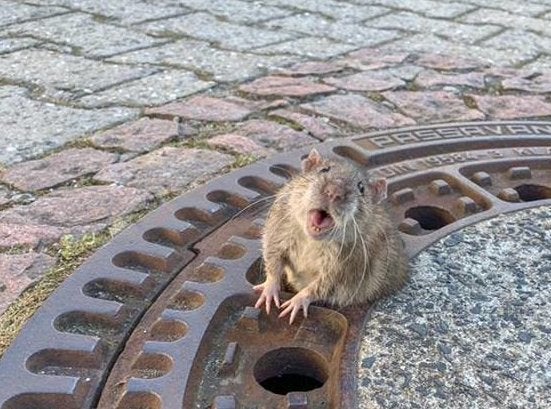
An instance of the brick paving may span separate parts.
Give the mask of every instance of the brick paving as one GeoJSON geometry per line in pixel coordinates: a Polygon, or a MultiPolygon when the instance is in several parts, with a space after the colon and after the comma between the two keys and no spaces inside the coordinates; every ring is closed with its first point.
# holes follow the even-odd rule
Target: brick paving
{"type": "Polygon", "coordinates": [[[20,0],[0,0],[0,303],[0,314],[23,290],[37,280],[55,260],[45,252],[66,233],[78,236],[107,228],[119,218],[156,205],[238,165],[277,152],[366,131],[408,125],[480,119],[550,118],[551,60],[551,0],[514,1],[510,0],[273,0],[269,1],[227,0],[20,0]]]}

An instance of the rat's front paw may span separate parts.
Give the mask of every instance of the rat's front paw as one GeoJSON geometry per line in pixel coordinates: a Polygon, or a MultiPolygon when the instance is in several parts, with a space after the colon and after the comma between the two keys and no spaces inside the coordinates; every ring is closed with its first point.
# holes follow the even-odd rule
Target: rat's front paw
{"type": "Polygon", "coordinates": [[[255,308],[261,308],[264,303],[267,314],[270,314],[271,304],[273,299],[274,304],[279,308],[280,307],[279,292],[280,287],[279,283],[273,280],[267,279],[264,283],[257,285],[253,287],[254,291],[261,292],[260,296],[255,305],[255,308]]]}
{"type": "Polygon", "coordinates": [[[292,324],[298,312],[302,308],[305,318],[307,317],[308,307],[312,300],[308,291],[302,290],[297,293],[297,294],[287,301],[283,303],[281,307],[283,310],[279,316],[281,318],[291,313],[289,323],[292,324]]]}

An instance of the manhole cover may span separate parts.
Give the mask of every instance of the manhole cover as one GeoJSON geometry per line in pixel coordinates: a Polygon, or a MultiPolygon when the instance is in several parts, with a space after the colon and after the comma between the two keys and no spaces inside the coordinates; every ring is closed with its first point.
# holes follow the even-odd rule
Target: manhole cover
{"type": "MultiPolygon", "coordinates": [[[[259,233],[267,206],[250,204],[265,202],[297,168],[306,150],[276,156],[218,179],[157,209],[96,253],[51,296],[29,322],[0,362],[3,383],[0,393],[1,409],[91,408],[122,409],[271,407],[288,408],[358,407],[357,362],[364,325],[369,319],[368,307],[339,311],[313,306],[310,317],[292,325],[252,308],[255,298],[250,287],[261,280],[259,233]]],[[[507,212],[551,204],[551,122],[479,122],[393,130],[321,144],[318,149],[346,157],[389,179],[389,207],[411,257],[431,244],[461,228],[507,212]]]]}

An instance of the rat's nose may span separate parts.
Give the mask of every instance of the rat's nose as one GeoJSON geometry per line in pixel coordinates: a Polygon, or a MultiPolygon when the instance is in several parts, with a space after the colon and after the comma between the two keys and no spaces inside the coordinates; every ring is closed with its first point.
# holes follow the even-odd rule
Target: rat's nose
{"type": "Polygon", "coordinates": [[[329,198],[331,202],[337,202],[342,201],[342,200],[344,196],[344,192],[343,188],[337,185],[327,185],[324,190],[324,194],[329,198]]]}

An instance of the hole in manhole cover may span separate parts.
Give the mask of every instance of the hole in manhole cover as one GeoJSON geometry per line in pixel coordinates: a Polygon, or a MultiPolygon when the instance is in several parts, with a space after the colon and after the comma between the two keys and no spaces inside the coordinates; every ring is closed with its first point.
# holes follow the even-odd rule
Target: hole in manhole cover
{"type": "Polygon", "coordinates": [[[304,391],[308,391],[322,387],[326,381],[328,376],[328,372],[327,363],[322,356],[310,350],[302,348],[282,348],[268,352],[262,356],[257,362],[254,368],[254,375],[257,382],[265,389],[276,394],[285,395],[291,392],[304,391]]]}
{"type": "MultiPolygon", "coordinates": [[[[88,260],[42,306],[0,361],[0,408],[135,409],[209,408],[266,407],[275,408],[359,408],[357,363],[360,339],[373,311],[367,305],[338,312],[324,305],[312,306],[307,319],[300,317],[294,325],[252,307],[257,299],[251,286],[263,280],[260,237],[270,198],[300,167],[300,161],[309,148],[274,157],[228,174],[166,204],[117,237],[88,260]]],[[[501,214],[551,204],[551,122],[482,122],[398,129],[318,144],[320,152],[344,157],[389,180],[388,210],[411,257],[444,237],[444,247],[452,247],[461,241],[457,230],[501,214]]],[[[404,323],[418,337],[432,337],[428,325],[404,323]]],[[[361,363],[366,368],[378,368],[375,354],[361,363]]],[[[531,342],[532,333],[519,334],[521,342],[531,342]]],[[[437,362],[426,367],[440,370],[446,366],[437,362]]],[[[364,387],[380,383],[363,379],[364,387]]],[[[546,233],[533,228],[536,239],[546,233]]],[[[405,374],[402,381],[405,389],[409,380],[405,374]]],[[[473,315],[485,310],[474,306],[473,315]]]]}
{"type": "Polygon", "coordinates": [[[405,212],[405,216],[415,220],[418,222],[422,229],[431,231],[439,229],[455,221],[455,219],[451,213],[444,209],[432,206],[420,206],[416,207],[412,207],[405,212]]]}

